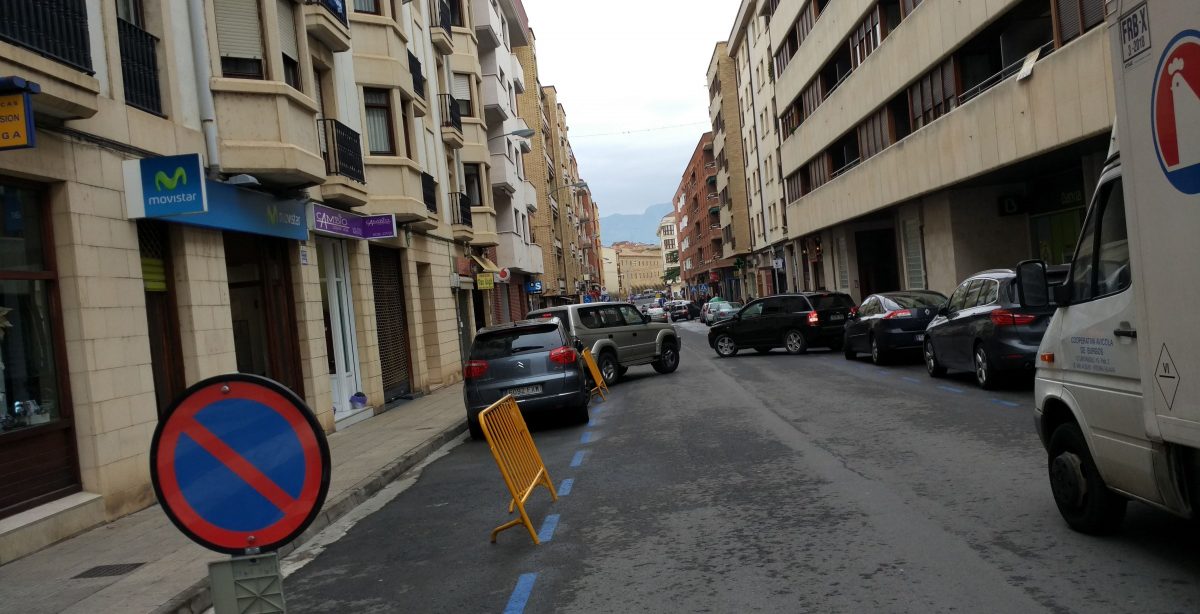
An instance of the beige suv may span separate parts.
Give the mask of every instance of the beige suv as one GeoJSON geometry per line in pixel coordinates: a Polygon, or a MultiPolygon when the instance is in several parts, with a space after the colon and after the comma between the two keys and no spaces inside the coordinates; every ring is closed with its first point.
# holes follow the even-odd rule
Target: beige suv
{"type": "Polygon", "coordinates": [[[561,319],[573,339],[592,351],[606,384],[613,385],[632,366],[650,364],[659,373],[665,374],[673,372],[678,368],[680,357],[680,341],[673,324],[652,322],[630,303],[615,302],[577,304],[533,310],[526,318],[557,317],[561,319]]]}

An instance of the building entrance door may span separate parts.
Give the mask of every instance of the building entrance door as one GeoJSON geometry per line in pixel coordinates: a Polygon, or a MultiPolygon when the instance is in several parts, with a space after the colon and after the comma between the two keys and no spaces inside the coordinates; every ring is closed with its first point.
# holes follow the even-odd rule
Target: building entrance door
{"type": "Polygon", "coordinates": [[[900,289],[895,233],[894,229],[889,228],[877,230],[861,231],[855,233],[856,252],[858,261],[860,288],[860,296],[864,298],[874,293],[900,289]]]}
{"type": "Polygon", "coordinates": [[[385,404],[411,393],[411,369],[400,251],[372,245],[370,251],[376,320],[378,335],[385,404]]]}
{"type": "Polygon", "coordinates": [[[261,375],[281,383],[303,397],[303,382],[301,374],[287,240],[232,232],[225,232],[224,241],[237,366],[239,372],[261,375]]]}
{"type": "Polygon", "coordinates": [[[316,239],[319,273],[322,289],[322,300],[329,375],[336,419],[347,417],[352,413],[350,397],[362,389],[358,364],[358,353],[354,306],[349,280],[349,259],[345,240],[320,237],[316,239]]]}

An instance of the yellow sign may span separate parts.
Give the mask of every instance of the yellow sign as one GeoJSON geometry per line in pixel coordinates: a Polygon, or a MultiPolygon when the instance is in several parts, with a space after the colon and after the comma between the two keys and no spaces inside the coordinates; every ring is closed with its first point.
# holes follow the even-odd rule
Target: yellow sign
{"type": "Polygon", "coordinates": [[[481,290],[489,290],[494,289],[494,280],[493,273],[488,272],[486,273],[481,273],[476,275],[476,289],[481,290]]]}
{"type": "Polygon", "coordinates": [[[35,135],[28,94],[24,93],[0,95],[0,150],[33,147],[35,135]]]}

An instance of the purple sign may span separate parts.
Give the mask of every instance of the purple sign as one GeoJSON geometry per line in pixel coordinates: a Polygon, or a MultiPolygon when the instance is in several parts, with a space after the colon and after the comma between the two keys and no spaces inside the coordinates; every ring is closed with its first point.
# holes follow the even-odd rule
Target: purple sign
{"type": "Polygon", "coordinates": [[[312,230],[319,232],[357,239],[381,239],[392,238],[396,237],[394,215],[387,214],[364,216],[354,214],[322,205],[313,203],[313,215],[312,230]]]}

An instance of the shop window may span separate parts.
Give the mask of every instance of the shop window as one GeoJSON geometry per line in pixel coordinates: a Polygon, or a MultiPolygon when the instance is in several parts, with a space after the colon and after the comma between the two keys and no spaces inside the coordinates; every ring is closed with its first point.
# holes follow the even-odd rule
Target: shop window
{"type": "Polygon", "coordinates": [[[221,57],[222,74],[226,77],[260,79],[264,79],[262,28],[258,0],[214,0],[214,5],[219,53],[221,57]]]}

